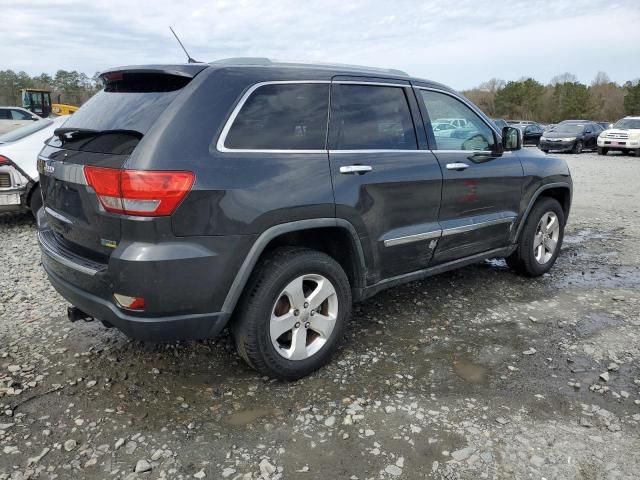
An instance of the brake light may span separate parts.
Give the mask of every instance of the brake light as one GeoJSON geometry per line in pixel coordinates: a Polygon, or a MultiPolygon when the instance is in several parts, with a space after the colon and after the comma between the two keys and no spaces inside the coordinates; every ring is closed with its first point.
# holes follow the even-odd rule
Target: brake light
{"type": "Polygon", "coordinates": [[[0,155],[0,165],[7,165],[11,164],[11,163],[10,159],[2,155],[0,155]]]}
{"type": "Polygon", "coordinates": [[[137,216],[164,216],[171,215],[182,201],[193,185],[195,178],[193,172],[179,171],[150,171],[126,170],[89,166],[84,166],[84,172],[88,183],[95,191],[103,207],[108,211],[114,213],[120,213],[137,216]]]}

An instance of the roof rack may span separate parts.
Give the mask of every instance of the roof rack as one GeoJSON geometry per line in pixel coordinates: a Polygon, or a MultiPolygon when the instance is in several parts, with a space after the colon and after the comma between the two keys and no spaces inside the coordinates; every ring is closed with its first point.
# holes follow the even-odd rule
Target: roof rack
{"type": "Polygon", "coordinates": [[[246,66],[260,66],[275,65],[287,67],[324,68],[333,68],[343,70],[350,70],[362,72],[381,73],[399,76],[409,76],[408,73],[398,69],[393,69],[374,67],[346,64],[317,62],[311,63],[303,63],[275,60],[264,57],[231,57],[210,62],[211,65],[222,65],[235,66],[239,65],[246,66]]]}

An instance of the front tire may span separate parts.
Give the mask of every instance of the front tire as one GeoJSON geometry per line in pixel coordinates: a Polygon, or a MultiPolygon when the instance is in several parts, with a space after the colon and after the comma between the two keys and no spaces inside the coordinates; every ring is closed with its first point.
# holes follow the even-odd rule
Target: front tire
{"type": "Polygon", "coordinates": [[[601,155],[606,156],[608,152],[608,149],[603,147],[598,147],[597,150],[598,155],[601,155]]]}
{"type": "Polygon", "coordinates": [[[582,153],[583,149],[583,145],[582,141],[576,141],[572,149],[572,153],[574,154],[578,154],[582,153]]]}
{"type": "Polygon", "coordinates": [[[234,338],[239,355],[252,367],[264,375],[281,380],[297,380],[318,369],[328,362],[338,347],[351,312],[351,291],[348,279],[343,269],[333,258],[319,251],[296,247],[283,247],[273,251],[260,262],[249,281],[239,307],[238,315],[232,326],[234,338]]]}
{"type": "Polygon", "coordinates": [[[554,264],[560,251],[564,235],[565,217],[561,206],[557,200],[547,197],[543,197],[537,201],[526,220],[520,235],[516,251],[506,259],[509,266],[517,272],[530,277],[536,277],[548,272],[554,264]]]}

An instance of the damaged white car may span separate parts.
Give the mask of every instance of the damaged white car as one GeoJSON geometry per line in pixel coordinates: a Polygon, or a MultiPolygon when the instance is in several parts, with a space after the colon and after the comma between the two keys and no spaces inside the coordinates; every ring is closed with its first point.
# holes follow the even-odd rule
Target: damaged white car
{"type": "Polygon", "coordinates": [[[31,210],[34,216],[42,204],[37,167],[37,156],[46,140],[52,136],[55,129],[60,127],[69,116],[61,116],[53,119],[44,119],[27,125],[0,136],[0,212],[31,210]]]}

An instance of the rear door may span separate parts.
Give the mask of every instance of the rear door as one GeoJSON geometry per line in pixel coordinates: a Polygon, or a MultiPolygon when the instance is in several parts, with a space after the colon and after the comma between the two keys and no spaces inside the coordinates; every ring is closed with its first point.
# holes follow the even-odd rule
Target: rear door
{"type": "Polygon", "coordinates": [[[121,226],[120,215],[106,212],[100,204],[94,191],[87,184],[84,172],[84,166],[93,166],[119,169],[124,167],[130,155],[158,118],[191,78],[161,73],[120,72],[106,79],[106,88],[97,94],[67,120],[64,125],[48,143],[39,156],[38,164],[46,218],[58,241],[63,247],[79,255],[104,261],[111,253],[120,240],[121,226]]]}
{"type": "Polygon", "coordinates": [[[370,271],[369,283],[426,267],[432,256],[435,240],[440,234],[438,219],[441,190],[441,171],[436,158],[428,149],[414,93],[407,82],[336,77],[332,81],[329,141],[331,170],[334,188],[337,217],[348,219],[356,228],[364,246],[373,257],[375,265],[370,271]]]}
{"type": "Polygon", "coordinates": [[[466,126],[456,130],[452,136],[446,137],[432,131],[429,122],[425,122],[434,153],[440,164],[443,174],[442,201],[439,216],[439,221],[443,231],[433,259],[434,264],[454,260],[508,245],[512,228],[519,210],[523,177],[523,171],[519,158],[512,152],[500,153],[499,143],[500,138],[486,120],[473,110],[471,105],[451,92],[419,87],[417,91],[424,118],[458,117],[466,119],[466,126]]]}

